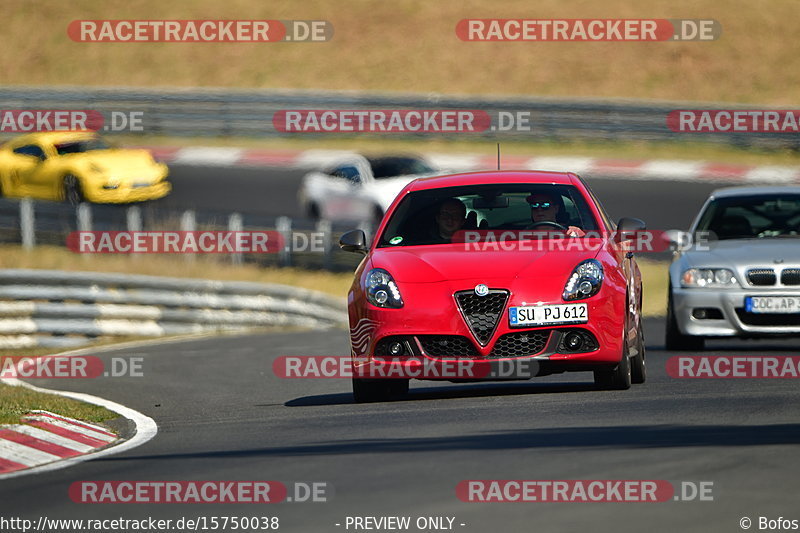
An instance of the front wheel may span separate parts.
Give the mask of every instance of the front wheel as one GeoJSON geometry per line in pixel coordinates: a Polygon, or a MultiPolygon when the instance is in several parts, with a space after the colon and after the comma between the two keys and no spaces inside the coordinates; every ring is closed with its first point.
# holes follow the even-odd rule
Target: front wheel
{"type": "Polygon", "coordinates": [[[612,370],[594,370],[594,377],[595,385],[604,390],[628,390],[631,386],[632,381],[630,360],[625,353],[619,364],[612,370]]]}
{"type": "Polygon", "coordinates": [[[635,348],[637,352],[636,355],[631,358],[631,380],[633,384],[643,384],[646,380],[646,371],[645,346],[643,328],[640,322],[637,332],[635,348]]]}
{"type": "Polygon", "coordinates": [[[365,379],[353,378],[352,382],[354,401],[357,403],[382,402],[405,397],[409,389],[409,379],[365,379]]]}
{"type": "Polygon", "coordinates": [[[72,175],[66,175],[63,180],[63,189],[64,199],[69,205],[76,206],[85,201],[80,182],[76,176],[72,175]]]}

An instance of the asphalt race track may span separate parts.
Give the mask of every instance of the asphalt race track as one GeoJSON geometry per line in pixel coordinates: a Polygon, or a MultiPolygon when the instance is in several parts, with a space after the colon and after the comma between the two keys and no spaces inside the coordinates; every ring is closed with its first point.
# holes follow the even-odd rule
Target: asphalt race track
{"type": "MultiPolygon", "coordinates": [[[[665,360],[675,354],[662,350],[663,320],[647,321],[649,382],[622,392],[594,391],[590,374],[577,373],[512,383],[442,384],[414,381],[409,400],[379,404],[352,404],[348,381],[324,379],[285,380],[273,376],[270,363],[278,355],[340,355],[348,353],[346,332],[280,333],[218,338],[157,345],[102,355],[143,356],[144,377],[76,381],[36,380],[37,385],[92,393],[128,405],[156,419],[160,429],[155,439],[131,451],[57,471],[0,482],[0,500],[5,516],[64,518],[178,518],[182,516],[279,516],[282,531],[344,531],[345,516],[455,516],[456,530],[465,531],[685,531],[738,531],[741,516],[787,516],[797,509],[800,425],[794,380],[677,380],[665,374],[665,360]],[[67,497],[68,486],[76,480],[239,480],[295,482],[325,481],[336,490],[328,503],[281,503],[273,505],[163,505],[75,504],[67,497]],[[713,481],[713,501],[647,503],[463,503],[456,498],[455,485],[465,479],[664,479],[673,483],[713,481]]],[[[793,354],[798,343],[790,341],[711,342],[708,354],[793,354]]]]}
{"type": "MultiPolygon", "coordinates": [[[[301,177],[305,174],[305,170],[278,168],[226,168],[170,165],[170,177],[174,186],[173,192],[166,198],[156,201],[154,205],[167,208],[208,210],[249,213],[271,216],[282,215],[296,217],[304,217],[298,208],[297,193],[301,177]]],[[[699,183],[595,178],[588,176],[587,181],[614,220],[624,216],[636,217],[645,220],[651,229],[687,229],[693,218],[711,191],[724,185],[717,183],[699,183]]]]}
{"type": "MultiPolygon", "coordinates": [[[[102,357],[143,357],[143,377],[32,381],[38,386],[89,393],[127,405],[155,419],[160,431],[154,439],[137,449],[53,472],[0,481],[0,506],[3,516],[30,518],[171,518],[207,516],[279,516],[281,531],[308,532],[345,531],[346,516],[455,516],[454,530],[511,532],[534,531],[740,531],[739,520],[747,515],[758,528],[758,517],[791,517],[800,488],[800,411],[795,380],[693,380],[669,378],[665,370],[666,360],[679,353],[663,351],[663,319],[646,320],[649,382],[621,392],[596,391],[588,373],[556,375],[527,382],[454,384],[414,381],[409,400],[378,404],[353,404],[349,381],[328,379],[281,380],[272,373],[272,361],[280,355],[346,355],[349,351],[346,331],[268,333],[155,344],[128,350],[96,352],[102,357]],[[330,501],[267,505],[117,504],[74,504],[67,495],[70,483],[81,480],[277,480],[291,488],[295,482],[327,482],[330,501]],[[712,501],[642,503],[464,503],[456,497],[457,482],[472,479],[566,479],[669,480],[678,491],[682,482],[713,482],[712,501]]],[[[162,205],[297,216],[295,198],[301,171],[281,169],[228,169],[173,167],[174,193],[162,205]]],[[[590,184],[613,217],[638,216],[652,228],[685,228],[715,184],[593,179],[590,184]]],[[[798,340],[708,342],[707,355],[796,355],[798,340]]]]}

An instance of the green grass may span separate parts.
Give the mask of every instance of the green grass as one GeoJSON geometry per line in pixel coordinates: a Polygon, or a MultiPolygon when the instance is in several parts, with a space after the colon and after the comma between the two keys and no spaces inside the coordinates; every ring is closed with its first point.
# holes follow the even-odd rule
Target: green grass
{"type": "Polygon", "coordinates": [[[35,391],[19,386],[12,386],[0,383],[0,424],[11,424],[18,423],[21,417],[35,409],[50,411],[65,416],[90,422],[102,422],[113,419],[118,418],[118,414],[102,407],[55,395],[35,391]]]}

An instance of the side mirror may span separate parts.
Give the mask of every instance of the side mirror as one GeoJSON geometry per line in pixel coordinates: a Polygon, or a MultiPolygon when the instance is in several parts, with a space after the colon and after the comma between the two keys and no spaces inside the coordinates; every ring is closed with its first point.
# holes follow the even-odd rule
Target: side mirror
{"type": "Polygon", "coordinates": [[[629,218],[625,217],[620,219],[617,224],[617,230],[614,236],[614,242],[618,243],[635,239],[635,233],[646,229],[646,225],[644,221],[636,218],[629,218]]]}
{"type": "Polygon", "coordinates": [[[339,241],[340,247],[343,251],[361,253],[366,254],[368,250],[366,242],[366,236],[363,230],[357,229],[359,230],[352,230],[343,234],[339,241]]]}

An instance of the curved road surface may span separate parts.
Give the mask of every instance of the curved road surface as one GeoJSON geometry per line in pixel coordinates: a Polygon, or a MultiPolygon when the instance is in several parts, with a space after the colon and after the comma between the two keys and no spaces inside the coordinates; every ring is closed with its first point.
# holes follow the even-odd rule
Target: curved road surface
{"type": "MultiPolygon", "coordinates": [[[[310,532],[345,531],[345,516],[452,516],[458,531],[609,531],[738,531],[741,516],[798,517],[797,495],[800,491],[800,407],[795,380],[675,380],[665,374],[665,361],[674,354],[662,350],[663,320],[647,321],[649,382],[625,392],[594,391],[589,374],[568,374],[519,383],[440,384],[414,381],[408,401],[353,405],[348,382],[340,380],[283,380],[272,375],[271,362],[279,355],[342,355],[348,353],[346,332],[273,333],[178,342],[107,353],[101,356],[142,356],[144,378],[36,382],[48,387],[89,392],[121,402],[155,418],[161,430],[154,440],[130,452],[83,463],[69,469],[0,482],[2,516],[65,518],[178,518],[182,516],[279,516],[282,531],[310,532]],[[81,505],[70,502],[66,490],[75,480],[238,480],[276,480],[284,483],[324,481],[336,488],[329,503],[282,503],[274,505],[81,505]],[[713,481],[713,502],[609,503],[463,503],[456,498],[455,485],[465,479],[662,479],[677,483],[713,481]]],[[[709,354],[796,354],[796,341],[726,341],[709,344],[709,354]]]]}
{"type": "MultiPolygon", "coordinates": [[[[297,205],[297,193],[301,177],[305,174],[305,170],[278,168],[223,168],[171,165],[171,179],[175,188],[168,197],[153,203],[159,207],[185,209],[201,209],[228,212],[236,211],[261,215],[303,217],[297,205]]],[[[626,216],[642,218],[653,229],[686,229],[710,192],[724,185],[717,183],[703,183],[609,179],[589,177],[588,181],[596,194],[614,219],[626,216]]]]}

